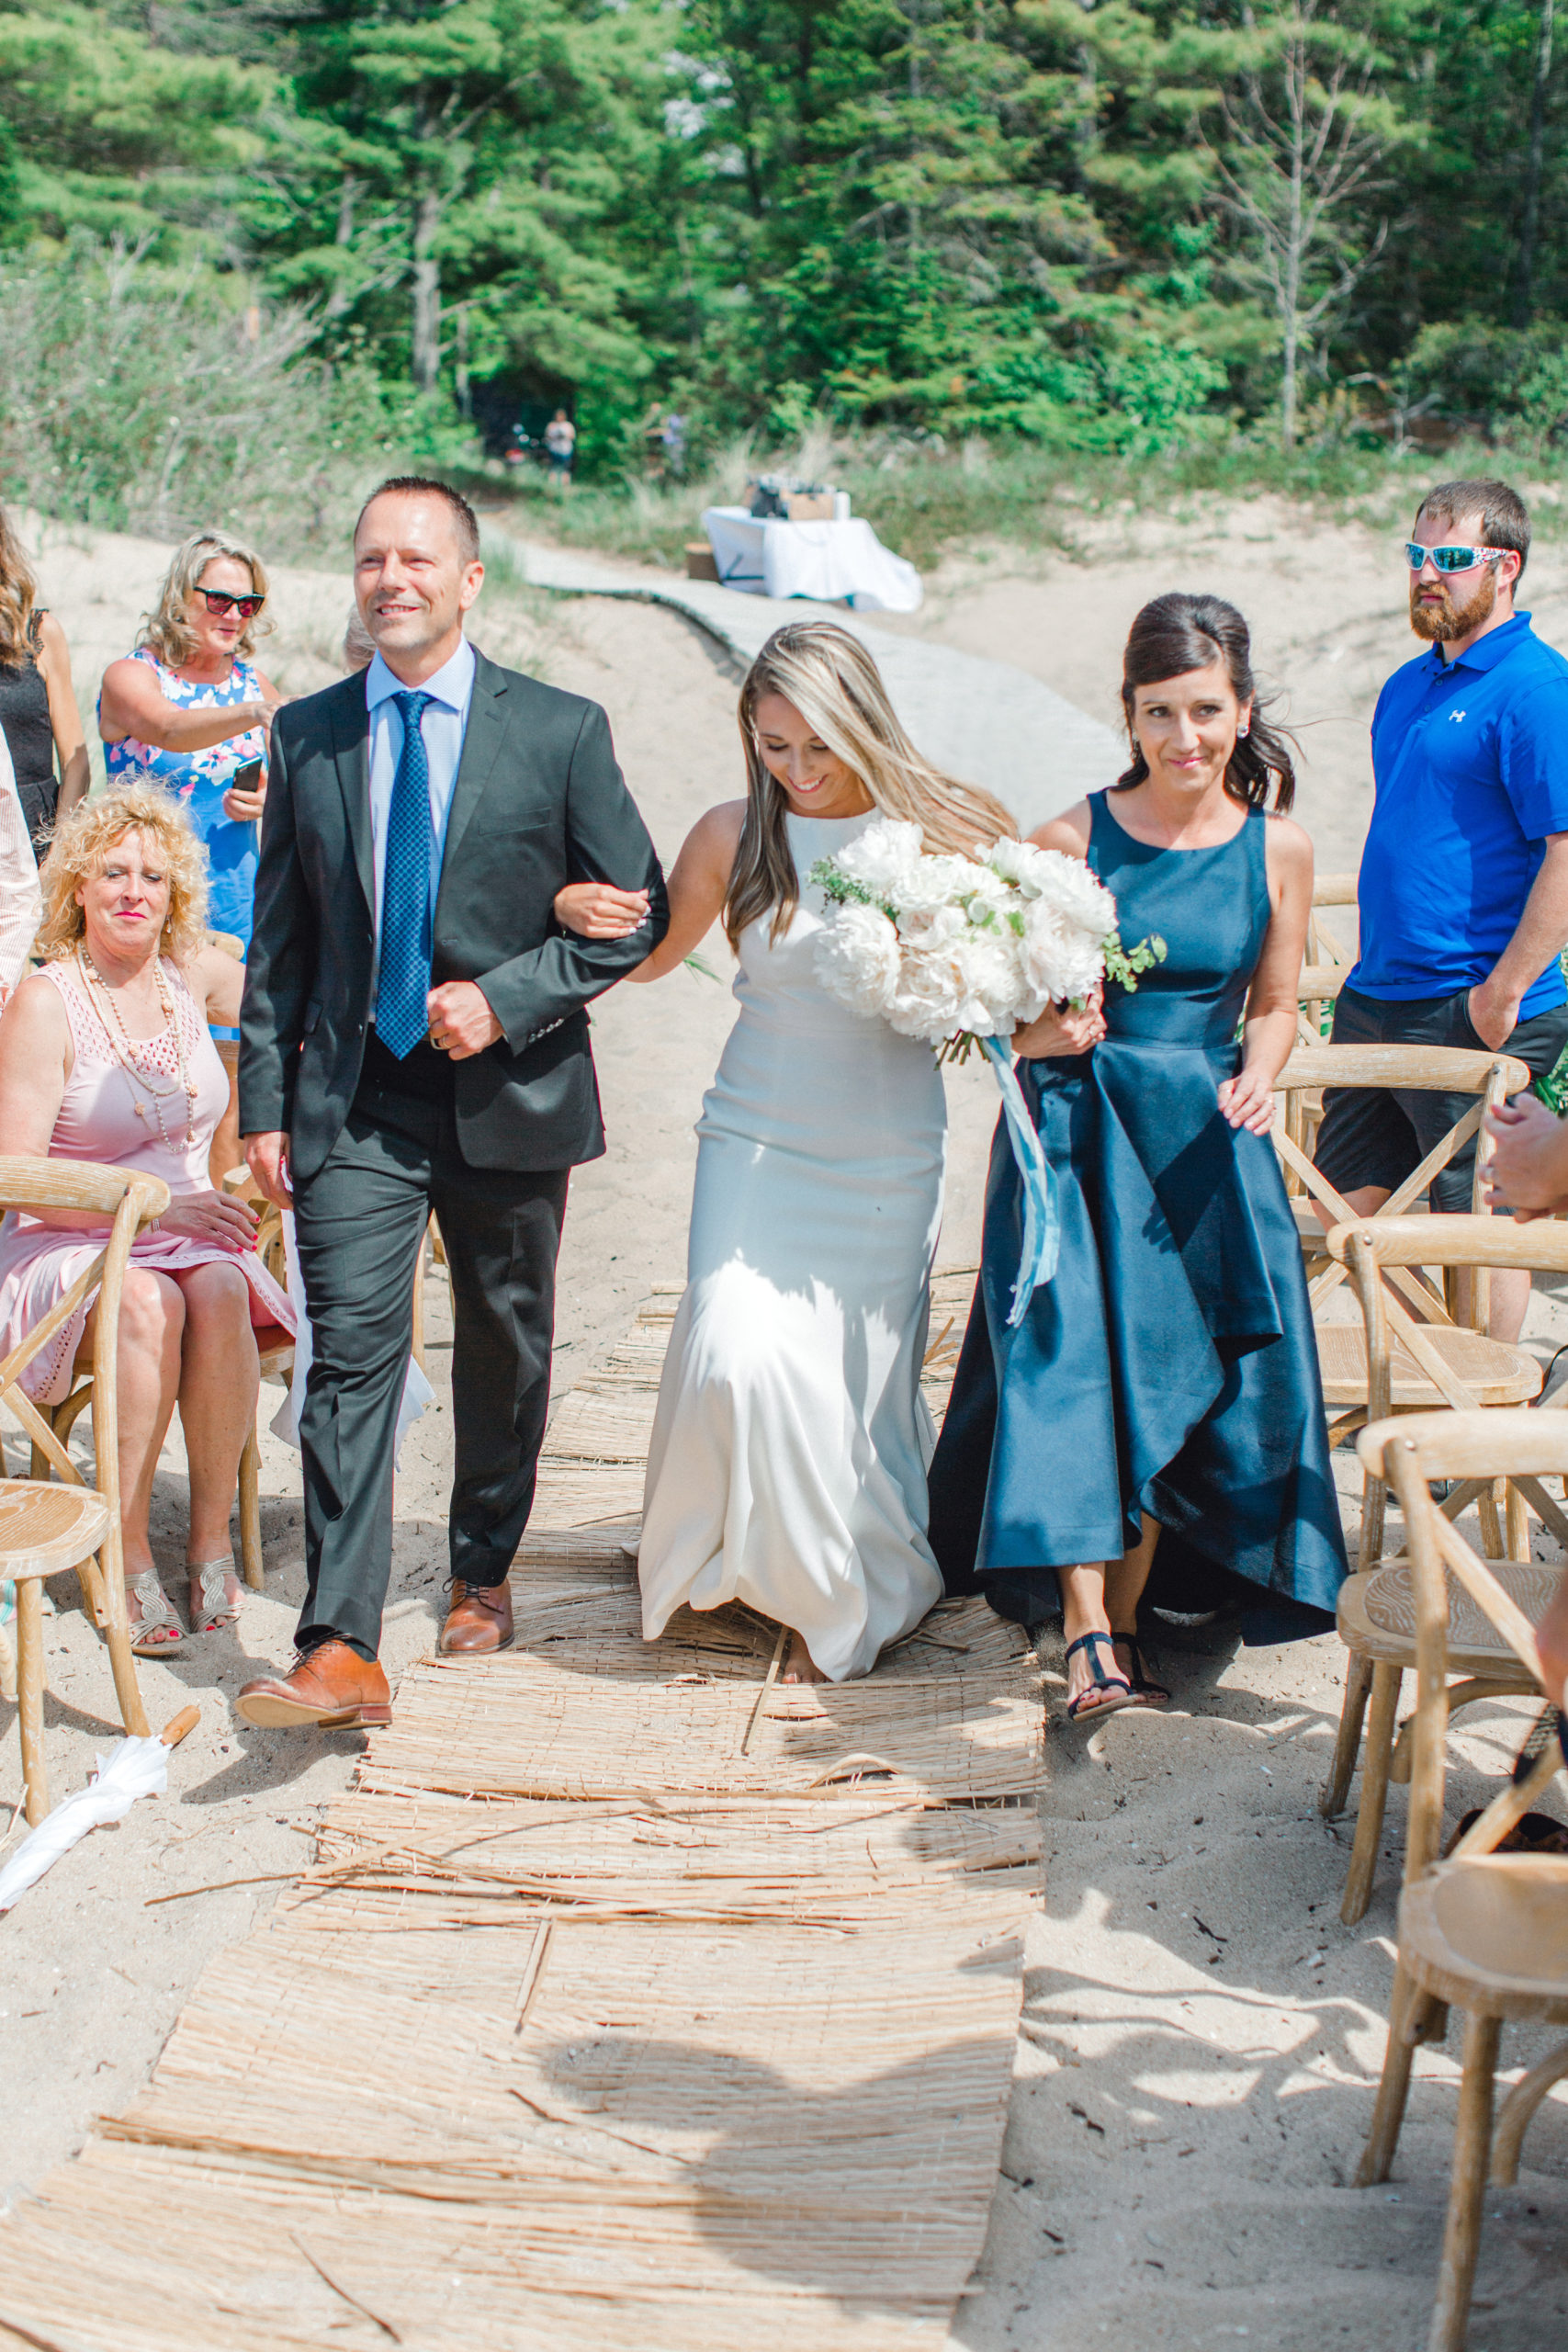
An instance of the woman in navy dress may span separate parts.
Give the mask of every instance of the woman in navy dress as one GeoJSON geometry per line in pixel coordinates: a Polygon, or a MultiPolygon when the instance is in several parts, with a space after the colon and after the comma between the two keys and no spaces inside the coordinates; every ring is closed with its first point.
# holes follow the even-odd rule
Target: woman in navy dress
{"type": "Polygon", "coordinates": [[[1123,943],[1159,934],[1168,955],[1130,993],[1112,985],[1080,1012],[1054,1008],[1012,1038],[1021,1080],[1053,1170],[1062,1222],[1058,1268],[1015,1329],[1007,1321],[1021,1234],[1021,1188],[1004,1129],[993,1146],[980,1283],[931,1479],[931,1540],[949,1591],[982,1589],[1000,1614],[1031,1624],[1063,1608],[1070,1714],[1076,1720],[1169,1699],[1145,1673],[1136,1615],[1162,1529],[1172,1538],[1164,1594],[1180,1607],[1179,1563],[1213,1563],[1255,1587],[1254,1639],[1325,1626],[1347,1567],[1300,1242],[1270,1140],[1274,1083],[1292,1049],[1314,868],[1309,837],[1288,816],[1295,782],[1288,744],[1258,713],[1247,625],[1233,606],[1213,596],[1170,594],[1139,613],[1125,649],[1122,695],[1134,761],[1116,786],[1080,803],[1032,836],[1039,845],[1084,858],[1116,897],[1123,943]]]}

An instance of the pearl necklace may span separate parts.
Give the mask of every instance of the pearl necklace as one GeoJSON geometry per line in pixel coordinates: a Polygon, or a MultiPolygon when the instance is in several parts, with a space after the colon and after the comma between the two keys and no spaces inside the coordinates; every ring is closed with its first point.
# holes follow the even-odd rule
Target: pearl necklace
{"type": "MultiPolygon", "coordinates": [[[[118,1062],[131,1080],[148,1091],[162,1140],[172,1154],[178,1149],[164,1123],[163,1104],[183,1091],[186,1103],[186,1127],[182,1142],[188,1148],[192,1135],[197,1088],[189,1072],[184,1041],[174,1001],[159,957],[154,959],[154,975],[161,1006],[164,1014],[164,1029],[151,1040],[132,1041],[112,993],[84,944],[78,945],[75,957],[93,1002],[92,988],[100,989],[110,1018],[102,1022],[118,1062]],[[179,1076],[175,1087],[162,1092],[136,1058],[135,1045],[155,1046],[165,1033],[172,1033],[179,1076]]],[[[147,1105],[133,1097],[135,1114],[145,1123],[148,1116],[147,1105]]]]}

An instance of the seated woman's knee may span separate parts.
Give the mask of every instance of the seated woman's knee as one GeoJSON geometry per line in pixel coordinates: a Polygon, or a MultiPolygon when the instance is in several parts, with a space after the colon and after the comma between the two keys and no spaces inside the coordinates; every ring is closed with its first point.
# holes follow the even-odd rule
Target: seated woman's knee
{"type": "Polygon", "coordinates": [[[238,1266],[213,1261],[183,1273],[179,1283],[185,1297],[187,1325],[192,1329],[230,1330],[248,1336],[251,1330],[251,1287],[238,1266]]]}
{"type": "Polygon", "coordinates": [[[167,1276],[133,1264],[126,1270],[121,1296],[118,1325],[120,1345],[155,1352],[182,1333],[186,1318],[186,1304],[179,1284],[167,1276]]]}

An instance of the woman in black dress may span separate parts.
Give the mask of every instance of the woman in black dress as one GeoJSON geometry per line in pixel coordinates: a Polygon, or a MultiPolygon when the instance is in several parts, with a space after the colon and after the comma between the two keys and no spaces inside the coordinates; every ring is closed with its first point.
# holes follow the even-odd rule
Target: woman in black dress
{"type": "Polygon", "coordinates": [[[64,632],[55,616],[38,605],[36,584],[13,524],[0,507],[0,726],[9,747],[17,793],[36,858],[41,861],[59,818],[86,794],[90,778],[88,752],[72,684],[70,652],[64,632]]]}

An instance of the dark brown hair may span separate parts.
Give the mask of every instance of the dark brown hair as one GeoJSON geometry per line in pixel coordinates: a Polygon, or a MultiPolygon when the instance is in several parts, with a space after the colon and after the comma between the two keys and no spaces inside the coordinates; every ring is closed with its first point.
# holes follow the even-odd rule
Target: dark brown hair
{"type": "Polygon", "coordinates": [[[378,498],[389,494],[434,497],[445,503],[452,514],[462,561],[466,564],[479,560],[480,548],[479,526],[472,506],[457,490],[434,479],[414,476],[401,476],[384,480],[364,503],[355,526],[355,537],[369,505],[378,498]]]}
{"type": "Polygon", "coordinates": [[[1416,512],[1415,528],[1427,516],[1456,526],[1471,514],[1480,515],[1483,543],[1491,547],[1517,552],[1520,558],[1518,579],[1526,567],[1531,540],[1531,528],[1528,510],[1522,499],[1509,485],[1495,478],[1466,478],[1438,485],[1427,494],[1416,512]]]}
{"type": "Polygon", "coordinates": [[[1124,650],[1122,698],[1134,758],[1114,788],[1128,788],[1145,781],[1149,772],[1133,728],[1135,690],[1223,662],[1236,700],[1252,706],[1249,733],[1237,739],[1224,778],[1226,792],[1244,805],[1267,809],[1272,787],[1274,808],[1282,813],[1292,806],[1295,792],[1294,743],[1289,730],[1269,723],[1252,671],[1248,626],[1235,606],[1213,595],[1172,591],[1149,602],[1134,618],[1124,650]]]}

